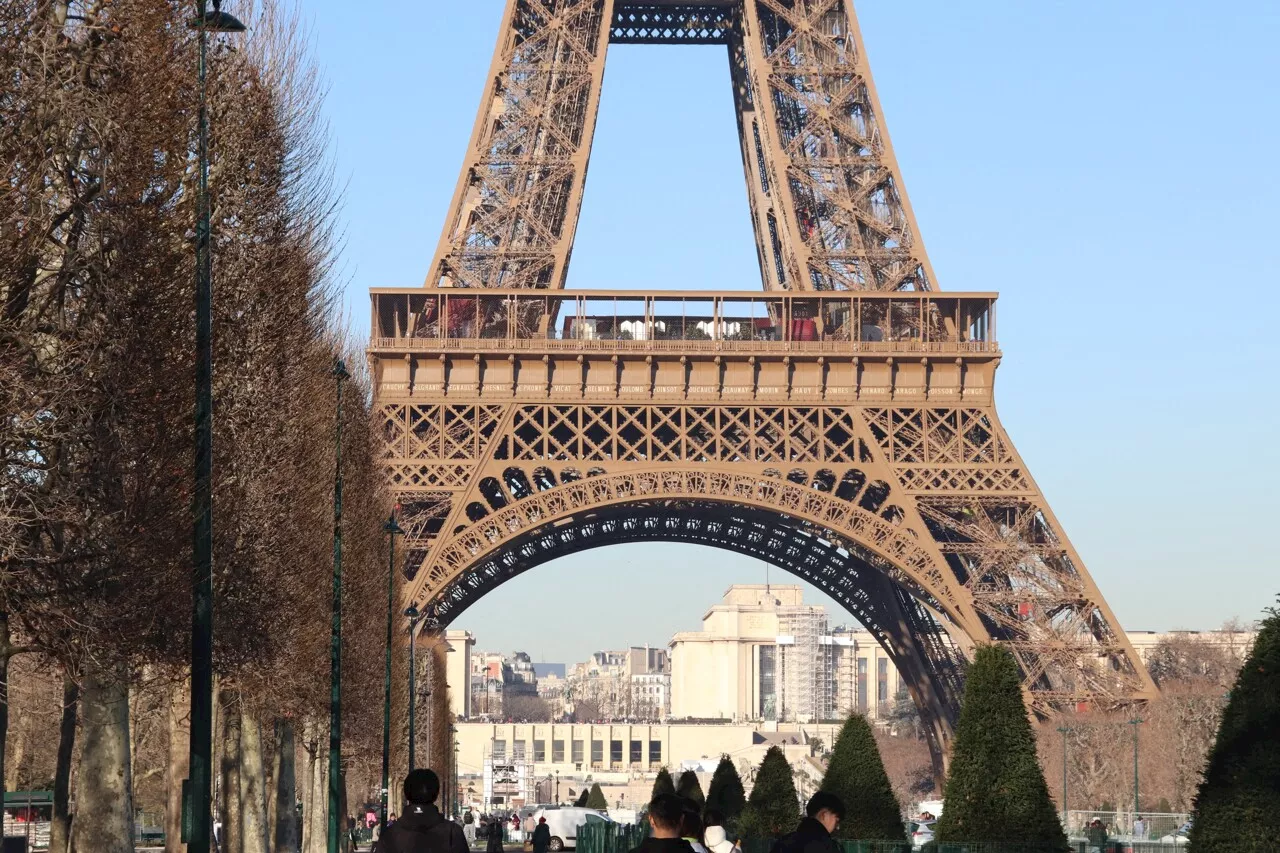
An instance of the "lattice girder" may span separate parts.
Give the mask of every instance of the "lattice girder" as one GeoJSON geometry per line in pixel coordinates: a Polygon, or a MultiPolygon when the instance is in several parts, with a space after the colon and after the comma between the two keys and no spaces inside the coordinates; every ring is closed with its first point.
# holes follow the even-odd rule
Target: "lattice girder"
{"type": "MultiPolygon", "coordinates": [[[[520,387],[520,359],[504,358],[491,344],[470,358],[464,349],[440,357],[466,366],[462,385],[442,384],[451,402],[417,401],[411,385],[389,381],[378,401],[387,427],[389,470],[397,489],[449,495],[448,514],[426,548],[416,539],[415,553],[426,553],[410,584],[414,602],[423,608],[482,564],[549,530],[601,512],[656,501],[695,502],[723,508],[752,507],[868,554],[891,580],[971,642],[1006,642],[1020,659],[1034,703],[1047,707],[1038,694],[1072,695],[1075,702],[1111,702],[1149,692],[1151,685],[1062,535],[989,405],[862,402],[862,386],[824,393],[806,405],[783,399],[724,402],[715,383],[681,389],[682,401],[621,400],[618,387],[581,385],[574,399],[556,400],[555,382],[540,385],[542,400],[526,399],[483,381],[486,369],[516,364],[510,388],[520,387]],[[405,471],[419,475],[421,482],[405,481],[405,471]],[[1081,654],[1093,661],[1081,668],[1081,654]]],[[[959,372],[989,391],[991,383],[982,366],[990,355],[967,355],[959,372]]],[[[656,377],[671,363],[695,373],[685,357],[661,354],[649,357],[656,377]]],[[[873,387],[870,397],[912,395],[918,380],[908,375],[904,386],[873,387]]],[[[555,372],[550,360],[529,356],[531,370],[555,372]]],[[[803,373],[806,355],[788,356],[793,370],[803,373]]],[[[574,356],[575,369],[586,375],[584,363],[574,356]]]]}
{"type": "Polygon", "coordinates": [[[764,287],[773,290],[932,290],[933,277],[885,128],[852,8],[843,0],[712,0],[700,3],[632,2],[625,0],[509,0],[472,138],[427,284],[469,288],[563,288],[581,202],[609,42],[632,44],[724,44],[728,48],[747,181],[764,287]]]}
{"type": "Polygon", "coordinates": [[[690,541],[757,556],[804,577],[843,603],[877,638],[899,667],[928,725],[936,761],[944,755],[960,696],[960,657],[978,643],[999,642],[1017,658],[1031,705],[1041,714],[1066,704],[1111,706],[1154,696],[1156,688],[999,422],[993,396],[998,350],[993,294],[939,293],[886,128],[850,0],[508,0],[484,97],[425,290],[375,290],[372,347],[376,418],[388,479],[400,503],[406,538],[406,596],[441,626],[504,580],[557,556],[618,541],[690,541]],[[610,43],[724,44],[727,52],[764,294],[564,290],[610,43]]]}

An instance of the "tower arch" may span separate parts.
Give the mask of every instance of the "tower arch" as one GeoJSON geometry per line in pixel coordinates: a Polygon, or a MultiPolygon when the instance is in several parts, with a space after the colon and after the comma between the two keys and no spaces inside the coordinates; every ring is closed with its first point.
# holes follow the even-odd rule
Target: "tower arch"
{"type": "Polygon", "coordinates": [[[940,602],[898,564],[884,555],[883,546],[872,547],[823,527],[805,514],[784,511],[772,506],[702,497],[673,497],[669,496],[578,502],[551,495],[551,503],[564,510],[556,516],[536,514],[536,522],[496,538],[424,599],[430,630],[443,630],[476,602],[505,583],[554,559],[585,551],[641,542],[663,542],[707,546],[759,559],[807,581],[841,604],[875,639],[895,665],[920,715],[937,775],[941,775],[958,712],[964,656],[961,647],[971,642],[966,636],[958,645],[951,633],[960,630],[945,614],[940,602]]]}

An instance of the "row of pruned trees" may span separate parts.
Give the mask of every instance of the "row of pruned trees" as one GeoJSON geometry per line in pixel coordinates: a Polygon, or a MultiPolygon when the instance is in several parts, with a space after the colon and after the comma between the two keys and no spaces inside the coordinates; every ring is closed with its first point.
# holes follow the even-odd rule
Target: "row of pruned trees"
{"type": "Polygon", "coordinates": [[[1211,639],[1193,633],[1169,635],[1154,646],[1147,658],[1148,669],[1160,688],[1160,695],[1138,709],[1094,710],[1063,714],[1039,724],[1037,735],[1040,758],[1056,801],[1061,802],[1065,737],[1068,803],[1072,809],[1133,812],[1134,762],[1132,743],[1134,717],[1141,719],[1138,750],[1141,806],[1145,812],[1189,813],[1233,683],[1248,651],[1252,632],[1239,624],[1229,623],[1211,639]]]}
{"type": "MultiPolygon", "coordinates": [[[[19,719],[30,781],[51,782],[55,792],[54,850],[130,851],[136,800],[166,810],[170,849],[176,849],[180,782],[186,776],[192,515],[196,53],[188,4],[163,0],[0,0],[0,541],[0,684],[15,685],[16,667],[42,686],[27,695],[36,728],[19,719]]],[[[375,455],[363,361],[338,322],[332,214],[335,197],[326,165],[319,84],[302,54],[295,22],[266,0],[245,12],[251,34],[233,44],[212,41],[209,68],[215,283],[214,547],[217,795],[228,851],[292,850],[300,800],[303,850],[322,850],[328,737],[330,589],[335,418],[344,421],[344,739],[348,768],[369,767],[381,748],[387,559],[381,526],[391,508],[375,455]],[[342,356],[354,373],[339,416],[331,365],[342,356]]],[[[8,702],[0,703],[0,765],[8,722],[8,702]]],[[[395,732],[403,729],[404,689],[399,690],[395,732]]],[[[404,684],[405,662],[397,656],[397,683],[404,684]]]]}
{"type": "MultiPolygon", "coordinates": [[[[1195,810],[1192,849],[1270,849],[1280,827],[1269,806],[1280,794],[1280,688],[1280,611],[1271,609],[1249,649],[1252,632],[1229,624],[1213,643],[1192,635],[1173,635],[1154,647],[1147,660],[1163,694],[1137,710],[1146,728],[1142,777],[1149,804],[1173,795],[1179,808],[1195,810]]],[[[944,792],[945,808],[935,827],[940,843],[1024,843],[1050,850],[1069,847],[1047,776],[1061,778],[1061,759],[1053,766],[1054,748],[1046,732],[1071,735],[1069,779],[1083,801],[1132,792],[1131,720],[1135,712],[1063,715],[1034,725],[1025,707],[1018,664],[1004,648],[982,645],[970,664],[944,792]],[[1109,768],[1116,752],[1129,772],[1085,775],[1085,768],[1109,768]]],[[[657,775],[652,794],[678,794],[705,813],[717,813],[736,835],[748,838],[778,837],[795,827],[802,799],[794,782],[798,775],[776,745],[768,750],[759,767],[744,766],[752,787],[744,800],[742,779],[728,755],[719,762],[705,799],[696,773],[685,770],[676,781],[665,768],[657,775]]],[[[849,717],[827,757],[820,788],[838,795],[847,809],[837,836],[866,841],[904,841],[902,797],[886,768],[885,746],[863,716],[849,717]]]]}

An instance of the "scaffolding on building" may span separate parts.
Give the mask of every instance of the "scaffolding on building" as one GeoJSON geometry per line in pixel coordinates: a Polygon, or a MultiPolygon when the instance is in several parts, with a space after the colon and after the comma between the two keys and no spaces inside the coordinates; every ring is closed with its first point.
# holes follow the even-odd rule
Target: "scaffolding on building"
{"type": "Polygon", "coordinates": [[[824,608],[803,605],[779,608],[778,621],[780,632],[778,639],[781,654],[783,715],[779,718],[807,722],[832,718],[829,700],[831,674],[827,656],[821,642],[827,631],[827,618],[824,608]]]}

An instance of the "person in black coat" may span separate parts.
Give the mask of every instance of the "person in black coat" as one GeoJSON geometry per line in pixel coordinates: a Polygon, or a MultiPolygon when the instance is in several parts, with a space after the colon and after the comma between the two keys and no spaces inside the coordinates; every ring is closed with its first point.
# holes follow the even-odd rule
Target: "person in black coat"
{"type": "Polygon", "coordinates": [[[832,833],[837,829],[844,815],[844,804],[837,795],[819,790],[809,801],[806,808],[806,816],[802,818],[795,831],[782,837],[773,845],[771,853],[840,853],[840,847],[832,837],[832,833]]]}
{"type": "Polygon", "coordinates": [[[469,848],[461,827],[445,819],[435,804],[440,791],[440,782],[436,773],[428,769],[418,769],[409,773],[405,779],[403,788],[407,802],[404,814],[381,833],[376,853],[469,853],[469,848]]]}
{"type": "Polygon", "coordinates": [[[503,853],[504,847],[504,836],[506,821],[495,817],[488,825],[487,841],[486,846],[486,853],[503,853]]]}
{"type": "Polygon", "coordinates": [[[550,844],[551,836],[550,829],[547,824],[545,817],[540,817],[531,838],[534,853],[547,853],[550,844]]]}
{"type": "Polygon", "coordinates": [[[629,853],[693,853],[693,848],[688,841],[680,836],[680,828],[684,810],[684,799],[674,794],[660,794],[650,802],[648,812],[651,834],[636,848],[629,853]]]}

